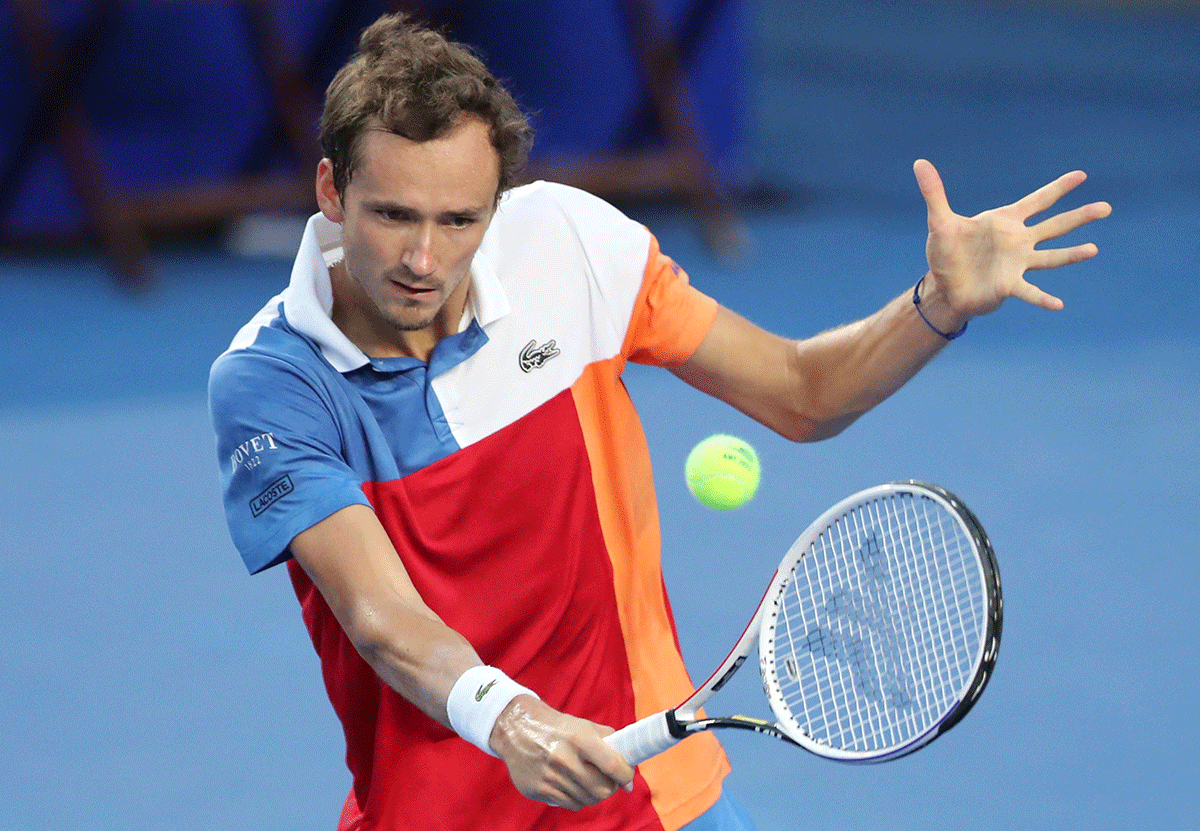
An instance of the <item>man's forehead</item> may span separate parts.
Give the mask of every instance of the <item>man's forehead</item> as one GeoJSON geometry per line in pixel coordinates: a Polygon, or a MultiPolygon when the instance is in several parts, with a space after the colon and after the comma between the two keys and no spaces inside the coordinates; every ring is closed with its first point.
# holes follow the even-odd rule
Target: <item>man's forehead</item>
{"type": "Polygon", "coordinates": [[[486,126],[479,119],[472,119],[472,123],[463,122],[445,134],[427,141],[417,142],[380,127],[372,128],[362,133],[355,172],[351,179],[351,187],[357,179],[363,194],[376,198],[395,198],[407,193],[411,195],[439,193],[460,201],[494,203],[499,186],[500,166],[499,154],[491,143],[486,126]]]}

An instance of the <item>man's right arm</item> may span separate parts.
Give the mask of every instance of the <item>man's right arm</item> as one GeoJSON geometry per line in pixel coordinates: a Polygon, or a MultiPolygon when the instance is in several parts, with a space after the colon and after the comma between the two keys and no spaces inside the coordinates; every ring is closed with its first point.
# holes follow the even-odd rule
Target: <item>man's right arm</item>
{"type": "MultiPolygon", "coordinates": [[[[384,682],[440,724],[451,727],[446,702],[456,681],[467,670],[483,663],[468,641],[444,623],[422,600],[375,513],[365,505],[349,505],[294,537],[289,550],[314,583],[356,649],[384,682]]],[[[601,740],[611,729],[560,713],[533,696],[519,695],[499,714],[488,744],[506,763],[516,788],[528,797],[575,810],[600,801],[632,781],[633,770],[601,740]]]]}

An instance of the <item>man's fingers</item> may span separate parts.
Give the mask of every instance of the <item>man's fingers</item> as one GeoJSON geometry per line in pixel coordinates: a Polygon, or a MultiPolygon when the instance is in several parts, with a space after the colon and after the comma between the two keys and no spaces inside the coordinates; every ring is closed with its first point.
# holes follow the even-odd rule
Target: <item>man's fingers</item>
{"type": "MultiPolygon", "coordinates": [[[[600,738],[598,736],[595,741],[588,741],[585,747],[581,747],[581,755],[585,770],[585,778],[581,783],[600,798],[605,798],[610,795],[619,787],[631,792],[634,770],[622,756],[600,738]]],[[[598,731],[606,729],[599,726],[598,731]]]]}
{"type": "Polygon", "coordinates": [[[1022,280],[1014,287],[1013,296],[1031,305],[1052,311],[1062,310],[1064,304],[1061,299],[1045,292],[1038,287],[1026,281],[1022,280]]]}
{"type": "Polygon", "coordinates": [[[925,200],[931,221],[945,216],[952,213],[945,192],[943,183],[935,167],[928,161],[924,159],[918,159],[914,164],[913,168],[919,188],[925,200]]]}
{"type": "Polygon", "coordinates": [[[599,803],[613,794],[618,785],[606,777],[601,776],[598,771],[593,770],[590,775],[573,775],[566,773],[555,783],[546,802],[555,807],[562,807],[574,811],[599,803]]]}
{"type": "Polygon", "coordinates": [[[626,791],[631,792],[633,788],[634,768],[618,753],[605,743],[604,747],[607,752],[599,759],[592,762],[605,777],[626,791]]]}
{"type": "Polygon", "coordinates": [[[1106,202],[1096,202],[1050,217],[1032,227],[1033,232],[1039,241],[1044,241],[1060,237],[1090,222],[1109,216],[1112,210],[1111,206],[1106,202]]]}
{"type": "Polygon", "coordinates": [[[595,724],[594,727],[600,742],[588,742],[586,747],[581,747],[581,754],[587,762],[615,784],[628,792],[632,791],[632,785],[635,771],[625,758],[603,739],[616,731],[606,725],[595,724]]]}
{"type": "Polygon", "coordinates": [[[560,807],[573,811],[577,811],[601,801],[613,792],[612,788],[605,789],[592,787],[580,781],[567,770],[548,776],[542,790],[535,797],[553,807],[560,807]]]}
{"type": "Polygon", "coordinates": [[[1087,179],[1085,172],[1076,170],[1063,175],[1038,189],[1019,200],[1014,206],[1023,218],[1031,217],[1052,207],[1061,198],[1087,179]]]}
{"type": "Polygon", "coordinates": [[[1026,264],[1026,270],[1039,270],[1052,269],[1084,261],[1093,257],[1099,252],[1096,245],[1092,243],[1086,243],[1080,245],[1063,248],[1040,250],[1035,250],[1030,257],[1026,264]]]}

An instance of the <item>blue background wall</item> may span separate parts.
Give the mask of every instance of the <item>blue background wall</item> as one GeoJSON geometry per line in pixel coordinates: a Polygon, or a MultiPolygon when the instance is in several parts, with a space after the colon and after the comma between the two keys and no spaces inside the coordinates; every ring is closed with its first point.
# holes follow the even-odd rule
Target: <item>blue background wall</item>
{"type": "MultiPolygon", "coordinates": [[[[88,54],[85,74],[70,90],[88,122],[102,172],[115,191],[130,193],[251,174],[297,175],[299,162],[277,130],[274,102],[254,23],[239,3],[123,2],[108,16],[96,17],[97,3],[62,0],[39,4],[64,53],[77,49],[88,54]]],[[[477,49],[497,74],[508,82],[539,133],[533,162],[572,160],[659,146],[627,18],[618,2],[566,3],[519,0],[467,3],[442,1],[417,4],[440,26],[477,49]]],[[[740,0],[659,0],[653,3],[662,29],[677,40],[696,124],[721,179],[732,183],[746,179],[741,154],[745,140],[745,3],[740,0]]],[[[300,70],[311,107],[298,117],[315,126],[324,89],[345,58],[354,51],[359,31],[395,3],[305,0],[267,4],[278,31],[282,65],[300,70]]],[[[0,239],[84,228],[84,212],[57,144],[52,140],[37,144],[28,173],[20,179],[6,211],[0,212],[0,239]]],[[[25,43],[9,9],[0,9],[0,76],[6,80],[6,102],[0,109],[0,160],[6,160],[35,111],[43,81],[26,63],[25,43]]]]}
{"type": "MultiPolygon", "coordinates": [[[[777,331],[800,336],[870,312],[923,273],[924,213],[910,165],[920,155],[940,166],[954,208],[968,214],[1006,202],[1077,166],[1092,176],[1066,204],[1109,199],[1114,216],[1068,241],[1096,240],[1098,259],[1039,278],[1068,303],[1058,314],[1012,305],[976,323],[915,381],[841,437],[816,446],[792,446],[658,371],[632,369],[628,379],[655,451],[667,574],[685,652],[698,676],[724,655],[786,546],[826,505],[856,488],[900,477],[930,478],[958,491],[989,528],[1003,571],[1007,615],[997,674],[977,708],[953,732],[909,759],[870,768],[843,767],[755,737],[731,736],[732,787],[764,829],[1177,829],[1195,827],[1199,681],[1195,599],[1200,573],[1199,515],[1200,260],[1200,22],[1193,11],[1131,12],[1117,6],[1053,8],[1011,3],[762,0],[747,7],[745,155],[755,183],[774,196],[742,205],[748,246],[733,260],[712,257],[689,214],[668,205],[631,205],[704,290],[777,331]],[[730,515],[706,511],[687,495],[681,470],[688,447],[716,430],[746,435],[764,456],[765,482],[753,503],[730,515]]],[[[0,260],[0,536],[4,549],[0,602],[0,737],[0,829],[332,829],[347,785],[339,733],[284,573],[247,577],[225,532],[204,395],[207,366],[244,320],[287,281],[286,260],[238,258],[218,248],[179,246],[156,252],[157,287],[134,297],[119,288],[99,256],[13,255],[0,260]]],[[[725,695],[752,708],[758,680],[744,671],[725,695]]]]}

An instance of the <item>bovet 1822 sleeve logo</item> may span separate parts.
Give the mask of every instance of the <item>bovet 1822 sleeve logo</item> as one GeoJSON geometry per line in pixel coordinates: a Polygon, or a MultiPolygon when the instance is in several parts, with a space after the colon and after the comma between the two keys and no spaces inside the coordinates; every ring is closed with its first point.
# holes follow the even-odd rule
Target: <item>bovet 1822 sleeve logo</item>
{"type": "Polygon", "coordinates": [[[286,474],[273,482],[263,491],[248,503],[254,517],[260,515],[281,498],[294,491],[294,486],[289,475],[286,474]]]}
{"type": "Polygon", "coordinates": [[[266,432],[252,437],[238,445],[230,455],[231,469],[231,474],[236,474],[239,468],[250,470],[262,463],[261,453],[278,450],[278,446],[272,432],[266,432]]]}
{"type": "Polygon", "coordinates": [[[522,371],[527,373],[534,369],[542,366],[549,360],[561,354],[556,344],[556,340],[553,339],[542,345],[538,346],[534,340],[529,341],[521,351],[519,357],[519,364],[522,371]]]}

